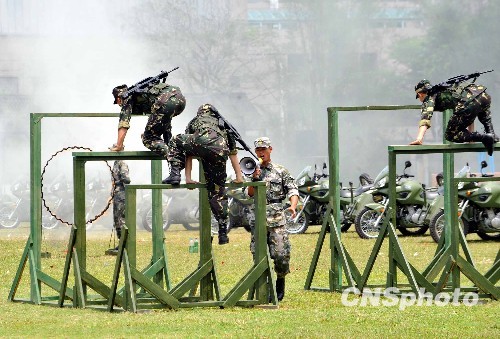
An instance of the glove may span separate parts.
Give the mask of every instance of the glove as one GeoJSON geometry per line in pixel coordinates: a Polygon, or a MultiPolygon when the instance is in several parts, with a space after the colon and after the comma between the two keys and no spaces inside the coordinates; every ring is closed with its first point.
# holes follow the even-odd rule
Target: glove
{"type": "Polygon", "coordinates": [[[109,150],[115,152],[119,152],[124,150],[125,146],[124,145],[120,147],[119,147],[115,144],[114,144],[110,147],[108,147],[109,150]]]}

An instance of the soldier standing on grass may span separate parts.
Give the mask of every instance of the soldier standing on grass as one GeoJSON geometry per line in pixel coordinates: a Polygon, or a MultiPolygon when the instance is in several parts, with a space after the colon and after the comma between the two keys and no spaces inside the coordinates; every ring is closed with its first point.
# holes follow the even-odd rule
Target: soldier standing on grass
{"type": "MultiPolygon", "coordinates": [[[[122,238],[121,237],[121,233],[123,225],[125,225],[125,184],[130,184],[129,169],[128,164],[121,160],[115,160],[112,170],[112,175],[114,182],[113,207],[113,223],[118,239],[122,238]]],[[[112,254],[116,254],[118,250],[118,246],[113,249],[108,250],[112,254]]]]}
{"type": "MultiPolygon", "coordinates": [[[[267,137],[262,137],[254,140],[255,152],[260,159],[262,159],[262,164],[257,168],[253,174],[252,181],[266,181],[266,209],[267,231],[268,246],[271,258],[273,259],[277,276],[276,285],[277,298],[280,302],[284,297],[285,291],[285,277],[290,271],[289,266],[291,251],[291,245],[288,237],[288,233],[285,226],[287,221],[285,215],[283,200],[288,197],[290,204],[289,211],[294,218],[299,196],[298,188],[288,170],[284,167],[271,161],[271,156],[272,148],[270,139],[267,137]]],[[[255,254],[255,240],[254,236],[255,224],[255,218],[251,222],[251,230],[252,232],[250,248],[252,254],[255,254]]],[[[250,196],[254,196],[254,188],[249,186],[248,193],[250,196]]]]}

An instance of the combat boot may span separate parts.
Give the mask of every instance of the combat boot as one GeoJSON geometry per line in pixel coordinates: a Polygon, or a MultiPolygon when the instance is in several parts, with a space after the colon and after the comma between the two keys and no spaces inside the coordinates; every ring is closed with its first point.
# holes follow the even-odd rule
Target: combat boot
{"type": "MultiPolygon", "coordinates": [[[[118,254],[119,246],[114,247],[116,248],[111,248],[105,251],[105,254],[108,255],[112,255],[116,256],[118,254]]],[[[116,228],[118,229],[115,229],[118,239],[122,238],[121,237],[121,228],[116,228]]]]}
{"type": "Polygon", "coordinates": [[[500,138],[495,134],[492,122],[490,121],[483,123],[484,129],[486,134],[492,134],[494,138],[494,142],[496,143],[500,141],[500,138]]]}
{"type": "Polygon", "coordinates": [[[222,223],[219,223],[218,238],[218,243],[219,245],[223,245],[229,243],[229,240],[227,232],[227,225],[222,223]]]}
{"type": "Polygon", "coordinates": [[[468,141],[478,141],[482,142],[486,149],[489,156],[491,156],[492,155],[494,150],[493,146],[495,143],[494,135],[489,133],[485,134],[481,134],[477,132],[473,132],[470,136],[470,140],[465,140],[468,141]]]}
{"type": "Polygon", "coordinates": [[[284,297],[285,293],[285,277],[278,277],[276,281],[276,292],[278,301],[282,301],[284,297]]]}
{"type": "Polygon", "coordinates": [[[161,182],[164,184],[168,184],[177,185],[179,184],[181,180],[180,167],[179,163],[170,163],[170,175],[161,182]]]}

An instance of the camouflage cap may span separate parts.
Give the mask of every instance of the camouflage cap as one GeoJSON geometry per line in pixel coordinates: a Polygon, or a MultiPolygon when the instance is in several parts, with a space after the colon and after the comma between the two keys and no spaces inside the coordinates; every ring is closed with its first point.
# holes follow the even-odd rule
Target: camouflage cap
{"type": "Polygon", "coordinates": [[[115,99],[114,102],[114,104],[117,104],[117,99],[119,95],[120,95],[128,89],[128,86],[125,84],[118,86],[114,88],[113,87],[112,93],[115,99]]]}
{"type": "Polygon", "coordinates": [[[271,142],[269,138],[267,137],[260,137],[255,140],[254,143],[255,148],[267,148],[271,147],[271,142]]]}

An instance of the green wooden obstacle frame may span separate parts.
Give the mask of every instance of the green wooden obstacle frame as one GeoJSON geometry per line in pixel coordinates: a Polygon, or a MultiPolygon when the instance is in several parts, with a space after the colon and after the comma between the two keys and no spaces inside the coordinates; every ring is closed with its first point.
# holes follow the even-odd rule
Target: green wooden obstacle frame
{"type": "MultiPolygon", "coordinates": [[[[100,161],[115,158],[129,160],[151,158],[152,152],[74,152],[75,223],[77,232],[75,239],[75,251],[68,251],[66,262],[74,261],[76,307],[87,307],[89,303],[86,289],[87,285],[106,299],[108,311],[112,311],[115,304],[125,310],[136,312],[141,309],[162,307],[176,309],[180,307],[213,307],[250,306],[268,304],[270,296],[276,306],[277,302],[273,275],[267,250],[267,233],[265,215],[265,182],[237,184],[226,184],[230,187],[255,186],[256,223],[255,227],[256,249],[253,266],[230,292],[222,300],[213,258],[211,238],[211,221],[206,184],[184,184],[175,186],[160,184],[126,185],[126,215],[124,235],[120,241],[111,287],[106,286],[86,271],[85,208],[85,163],[89,161],[100,161]],[[152,223],[153,258],[150,265],[140,270],[136,267],[136,190],[141,189],[151,189],[159,192],[163,189],[200,189],[200,260],[196,270],[174,287],[165,289],[161,281],[162,274],[169,282],[166,255],[160,208],[152,212],[160,214],[152,223]],[[125,283],[122,293],[116,293],[121,267],[123,267],[125,283]],[[249,299],[242,300],[243,295],[249,291],[249,299]],[[146,293],[137,293],[138,288],[142,288],[146,293]],[[199,296],[194,295],[199,285],[199,296]],[[272,287],[268,288],[268,281],[272,287]]],[[[64,271],[63,284],[68,280],[69,267],[64,271]]],[[[62,293],[58,304],[62,305],[62,293]]]]}
{"type": "MultiPolygon", "coordinates": [[[[420,106],[408,105],[404,106],[383,106],[337,107],[328,108],[330,201],[313,256],[305,284],[305,290],[343,291],[342,272],[346,279],[345,287],[355,287],[360,290],[368,286],[367,282],[384,240],[388,237],[389,263],[385,287],[399,287],[397,276],[398,269],[405,275],[411,289],[417,296],[421,295],[422,288],[433,295],[445,291],[452,291],[456,288],[466,291],[482,292],[484,296],[498,300],[500,296],[500,290],[495,284],[499,281],[500,271],[500,250],[493,265],[483,276],[475,267],[464,236],[458,224],[458,214],[457,185],[459,181],[485,181],[500,180],[500,178],[486,178],[460,179],[454,178],[454,153],[484,151],[483,144],[454,144],[410,146],[388,146],[389,178],[389,199],[390,203],[386,212],[389,217],[385,218],[379,234],[374,244],[369,258],[363,272],[358,269],[341,240],[340,227],[340,201],[336,198],[340,195],[339,180],[339,164],[338,117],[339,111],[398,110],[420,109],[420,106]],[[393,212],[396,208],[396,158],[398,154],[431,154],[438,153],[443,154],[443,170],[445,181],[445,230],[434,257],[423,272],[419,272],[406,258],[395,230],[396,218],[393,212]],[[331,260],[329,274],[329,288],[312,287],[312,282],[326,235],[330,229],[330,250],[331,260]],[[460,285],[460,272],[475,284],[473,289],[460,285]],[[465,258],[459,254],[460,247],[464,253],[465,258]],[[439,280],[435,281],[440,273],[439,280]]],[[[451,111],[443,113],[443,127],[447,124],[451,111]]],[[[495,150],[500,149],[500,144],[495,144],[495,150]]]]}
{"type": "MultiPolygon", "coordinates": [[[[31,302],[37,304],[48,303],[52,303],[59,297],[42,297],[42,283],[52,289],[58,292],[61,290],[61,282],[54,278],[43,272],[41,263],[42,219],[42,204],[41,189],[42,161],[41,157],[42,137],[42,122],[44,118],[72,118],[119,117],[118,113],[81,113],[77,114],[71,113],[30,113],[30,233],[8,297],[8,300],[13,301],[31,302]],[[27,263],[29,263],[30,283],[30,299],[16,298],[16,293],[24,270],[27,263]]],[[[73,290],[67,289],[64,293],[69,297],[73,297],[73,290]]]]}
{"type": "Polygon", "coordinates": [[[116,305],[122,309],[135,312],[141,309],[164,307],[175,309],[180,307],[211,306],[227,307],[234,306],[249,306],[267,304],[270,297],[275,307],[278,303],[276,296],[273,274],[267,249],[265,210],[265,186],[263,182],[239,184],[227,184],[232,187],[255,186],[256,222],[255,236],[256,240],[256,252],[254,258],[254,265],[228,294],[221,299],[211,248],[211,229],[210,212],[205,184],[180,185],[176,186],[159,184],[161,180],[161,157],[151,152],[73,152],[74,212],[74,221],[68,243],[66,259],[61,282],[42,271],[40,250],[41,236],[41,121],[43,117],[114,117],[118,114],[31,114],[31,219],[30,234],[9,294],[9,300],[63,306],[68,299],[73,307],[88,307],[105,308],[111,312],[116,305]],[[86,270],[85,183],[85,163],[89,161],[118,160],[151,160],[151,178],[153,185],[126,185],[126,225],[120,240],[111,286],[106,285],[86,270]],[[200,228],[200,260],[198,268],[178,285],[171,289],[162,223],[161,198],[161,189],[175,189],[198,188],[200,193],[200,225],[207,225],[200,228]],[[150,265],[140,271],[136,267],[136,189],[152,189],[152,245],[153,249],[150,265]],[[31,291],[30,300],[14,298],[27,262],[30,265],[31,291]],[[59,292],[59,296],[42,296],[41,282],[59,292]],[[67,286],[71,266],[75,277],[75,284],[72,289],[67,286]],[[123,266],[125,286],[118,290],[118,281],[123,266]],[[100,295],[90,297],[87,292],[88,286],[100,295]],[[249,291],[247,300],[242,300],[245,291],[249,291]],[[200,292],[199,296],[194,296],[198,285],[200,292]],[[145,292],[137,293],[139,287],[145,292]],[[189,292],[189,296],[183,297],[189,292]]]}

